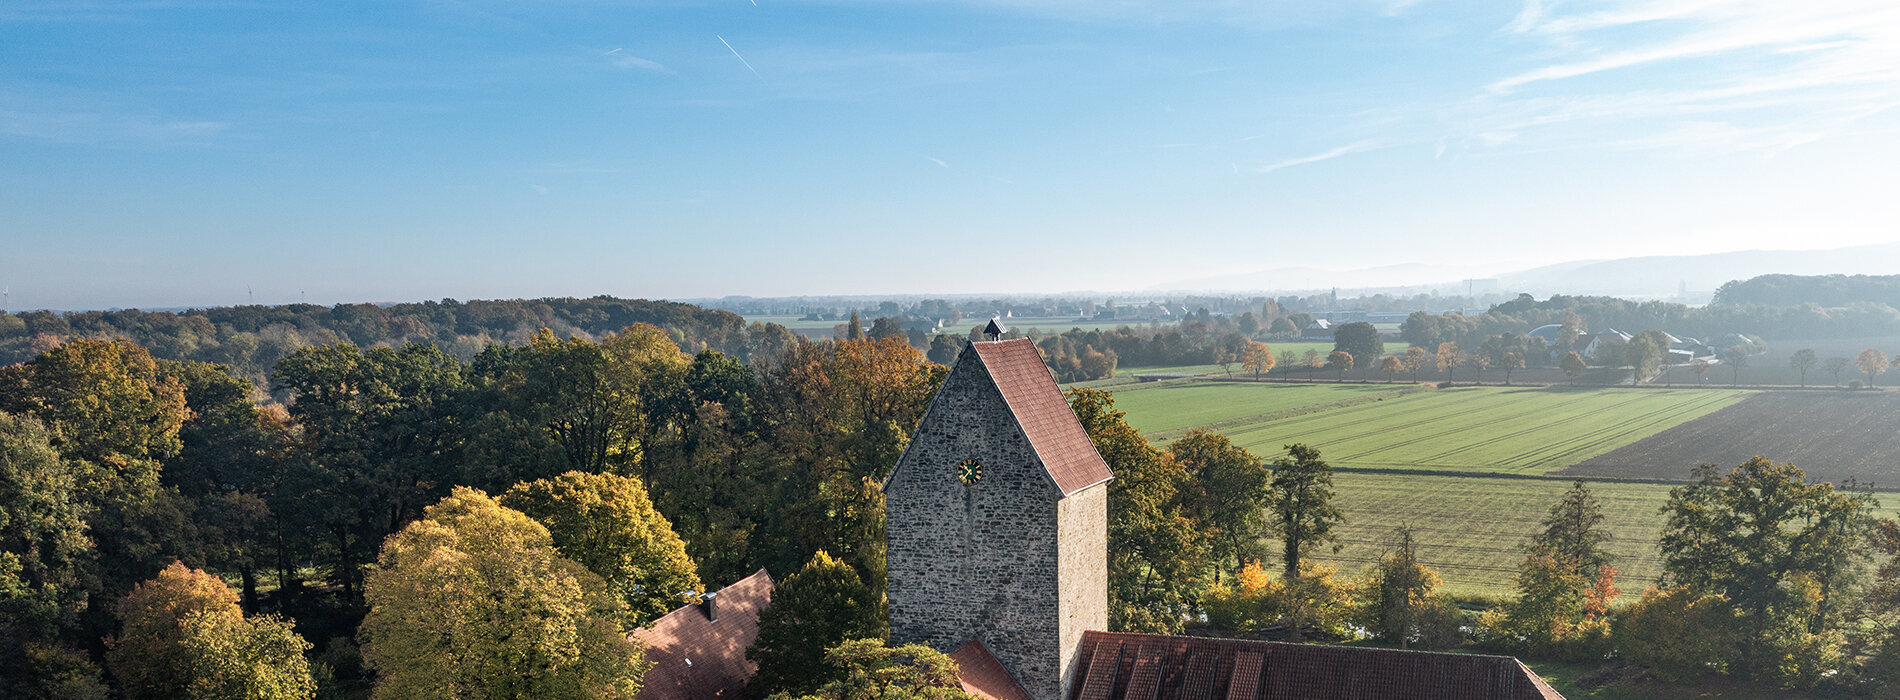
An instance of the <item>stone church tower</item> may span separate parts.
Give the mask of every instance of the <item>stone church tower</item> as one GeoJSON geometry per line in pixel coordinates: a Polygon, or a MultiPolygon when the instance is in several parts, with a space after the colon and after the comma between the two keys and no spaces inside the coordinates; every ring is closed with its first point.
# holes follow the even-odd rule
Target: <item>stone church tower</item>
{"type": "Polygon", "coordinates": [[[884,486],[888,532],[888,590],[892,643],[922,642],[947,652],[978,641],[1034,700],[1063,700],[1076,682],[1077,652],[1084,630],[1107,630],[1106,552],[1108,469],[1088,438],[1030,340],[975,342],[962,351],[884,486]]]}

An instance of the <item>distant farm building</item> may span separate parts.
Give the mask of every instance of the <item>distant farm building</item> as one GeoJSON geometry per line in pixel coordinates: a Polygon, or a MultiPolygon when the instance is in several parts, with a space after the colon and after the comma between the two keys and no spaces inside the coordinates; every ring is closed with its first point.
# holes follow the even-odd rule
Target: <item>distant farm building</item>
{"type": "Polygon", "coordinates": [[[1333,339],[1334,329],[1333,323],[1325,319],[1316,319],[1301,330],[1302,338],[1315,339],[1333,339]]]}

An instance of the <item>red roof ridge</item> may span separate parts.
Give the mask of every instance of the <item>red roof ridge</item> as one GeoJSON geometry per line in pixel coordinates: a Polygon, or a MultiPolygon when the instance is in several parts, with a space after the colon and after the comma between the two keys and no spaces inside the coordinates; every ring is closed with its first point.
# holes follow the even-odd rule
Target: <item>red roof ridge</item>
{"type": "Polygon", "coordinates": [[[965,692],[985,700],[1031,700],[1031,696],[1014,679],[979,639],[972,638],[947,655],[957,664],[959,681],[965,692]]]}
{"type": "Polygon", "coordinates": [[[1032,340],[1024,339],[973,342],[970,347],[976,354],[1059,491],[1065,497],[1112,479],[1113,475],[1076,417],[1032,340]]]}
{"type": "Polygon", "coordinates": [[[702,698],[738,698],[757,666],[744,657],[746,649],[756,640],[760,612],[769,605],[775,583],[764,568],[716,592],[717,620],[709,620],[699,604],[685,604],[628,635],[647,644],[645,655],[653,664],[644,679],[637,700],[694,700],[702,698]]]}

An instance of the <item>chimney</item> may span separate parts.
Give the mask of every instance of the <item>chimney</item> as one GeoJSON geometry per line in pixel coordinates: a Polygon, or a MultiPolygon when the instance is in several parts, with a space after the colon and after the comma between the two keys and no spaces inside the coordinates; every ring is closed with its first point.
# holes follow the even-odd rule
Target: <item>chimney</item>
{"type": "Polygon", "coordinates": [[[707,592],[701,596],[699,607],[709,621],[714,622],[718,621],[716,601],[717,592],[707,592]]]}

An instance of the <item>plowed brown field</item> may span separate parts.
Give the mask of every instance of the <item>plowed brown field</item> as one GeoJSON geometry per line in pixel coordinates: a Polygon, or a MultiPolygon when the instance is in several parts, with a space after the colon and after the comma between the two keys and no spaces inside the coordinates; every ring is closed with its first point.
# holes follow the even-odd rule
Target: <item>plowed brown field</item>
{"type": "Polygon", "coordinates": [[[1706,462],[1730,467],[1759,454],[1778,462],[1791,462],[1803,468],[1810,478],[1838,482],[1850,478],[1884,489],[1900,489],[1900,391],[1788,392],[1762,392],[1735,404],[1560,471],[1562,475],[1687,480],[1693,467],[1706,462]]]}

